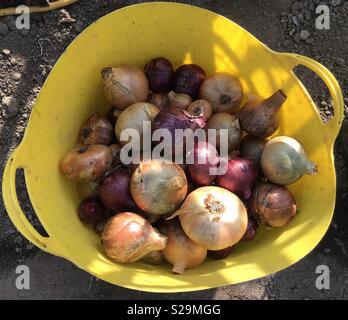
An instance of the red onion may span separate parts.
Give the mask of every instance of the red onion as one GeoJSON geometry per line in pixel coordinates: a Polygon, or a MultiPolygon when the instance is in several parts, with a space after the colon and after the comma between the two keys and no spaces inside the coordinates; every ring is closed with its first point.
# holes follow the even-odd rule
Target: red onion
{"type": "Polygon", "coordinates": [[[173,81],[174,71],[173,67],[171,63],[168,59],[161,57],[151,60],[145,67],[145,73],[149,81],[149,86],[152,91],[156,93],[167,93],[171,90],[173,81]]]}
{"type": "Polygon", "coordinates": [[[255,184],[257,176],[257,171],[254,165],[252,160],[240,158],[236,158],[228,161],[227,172],[223,175],[217,176],[216,180],[216,184],[221,187],[225,188],[241,196],[247,200],[251,195],[251,187],[255,184]]]}
{"type": "Polygon", "coordinates": [[[93,196],[83,199],[80,203],[78,209],[78,213],[80,220],[84,223],[93,225],[97,224],[103,220],[106,216],[106,210],[102,203],[100,201],[98,197],[93,196]]]}
{"type": "Polygon", "coordinates": [[[110,176],[106,177],[102,183],[100,184],[99,191],[100,198],[102,202],[106,207],[114,212],[117,212],[127,210],[136,210],[137,208],[131,196],[130,191],[130,181],[131,175],[129,172],[122,170],[115,170],[110,176]]]}
{"type": "Polygon", "coordinates": [[[234,248],[234,246],[233,246],[220,250],[212,251],[208,251],[208,256],[213,259],[216,260],[224,259],[224,258],[228,257],[233,250],[234,248]]]}
{"type": "Polygon", "coordinates": [[[244,241],[250,241],[254,239],[256,235],[258,227],[258,224],[256,220],[252,218],[248,217],[248,224],[247,229],[242,239],[244,241]]]}
{"type": "Polygon", "coordinates": [[[189,95],[193,98],[197,98],[200,86],[204,79],[206,75],[205,71],[197,65],[193,64],[187,64],[183,65],[176,70],[174,74],[173,91],[177,93],[184,93],[189,95]]]}
{"type": "MultiPolygon", "coordinates": [[[[171,108],[166,112],[161,112],[156,116],[152,122],[152,132],[153,132],[159,129],[166,129],[170,132],[172,140],[171,142],[172,150],[172,156],[176,155],[175,154],[175,149],[178,150],[184,154],[185,150],[185,146],[184,142],[179,140],[184,140],[176,136],[175,131],[176,129],[180,129],[184,130],[188,129],[192,129],[192,131],[205,127],[205,121],[204,117],[200,116],[194,116],[190,115],[187,111],[175,108],[171,108]]],[[[155,145],[160,142],[154,142],[155,145]]],[[[167,159],[170,160],[175,160],[173,159],[167,159]]]]}
{"type": "Polygon", "coordinates": [[[210,172],[219,165],[219,158],[218,153],[214,145],[207,142],[202,141],[195,144],[193,150],[191,150],[193,159],[193,164],[188,164],[188,171],[192,181],[198,185],[203,186],[207,186],[211,184],[215,179],[216,175],[210,172]]]}

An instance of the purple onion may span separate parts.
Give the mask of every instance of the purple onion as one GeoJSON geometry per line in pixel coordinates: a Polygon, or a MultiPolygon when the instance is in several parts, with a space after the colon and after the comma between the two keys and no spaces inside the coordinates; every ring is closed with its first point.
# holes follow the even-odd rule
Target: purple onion
{"type": "Polygon", "coordinates": [[[211,170],[218,167],[219,163],[219,156],[215,146],[205,141],[201,141],[196,143],[192,151],[191,149],[193,160],[193,164],[188,164],[188,171],[192,181],[198,185],[202,186],[206,186],[210,185],[215,179],[216,175],[211,174],[211,170]]]}
{"type": "Polygon", "coordinates": [[[244,241],[250,241],[254,239],[256,235],[258,227],[258,223],[257,222],[254,218],[248,217],[248,224],[247,229],[242,239],[244,241]]]}
{"type": "Polygon", "coordinates": [[[169,60],[163,57],[159,57],[152,60],[145,66],[145,73],[149,81],[149,86],[151,90],[155,93],[168,93],[172,88],[173,79],[174,75],[174,70],[173,66],[169,60]]]}
{"type": "Polygon", "coordinates": [[[131,175],[128,171],[122,170],[115,170],[110,176],[106,177],[100,185],[99,190],[99,195],[101,200],[105,207],[106,207],[114,212],[118,212],[130,210],[136,210],[137,207],[133,200],[131,196],[130,189],[130,181],[131,175]]]}
{"type": "Polygon", "coordinates": [[[206,75],[205,71],[199,66],[194,64],[187,64],[183,65],[176,70],[174,74],[173,91],[177,93],[184,93],[190,95],[193,99],[197,98],[199,91],[201,85],[206,75]]]}
{"type": "Polygon", "coordinates": [[[252,188],[256,181],[257,177],[257,170],[252,160],[248,159],[240,158],[236,158],[228,161],[227,172],[223,175],[217,176],[216,181],[217,185],[239,195],[245,199],[247,199],[251,196],[251,192],[252,188]]]}
{"type": "Polygon", "coordinates": [[[80,220],[84,223],[93,225],[97,224],[103,220],[106,216],[106,210],[102,203],[101,203],[99,198],[94,196],[93,196],[86,198],[81,201],[78,208],[78,213],[80,220]]]}
{"type": "Polygon", "coordinates": [[[234,248],[234,246],[232,246],[221,250],[211,251],[209,249],[208,254],[208,256],[213,259],[216,260],[224,259],[224,258],[228,257],[233,250],[234,248]]]}

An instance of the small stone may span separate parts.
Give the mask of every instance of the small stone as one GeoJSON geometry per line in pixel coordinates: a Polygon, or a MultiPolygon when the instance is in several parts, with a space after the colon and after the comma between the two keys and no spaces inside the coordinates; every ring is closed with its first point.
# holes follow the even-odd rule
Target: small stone
{"type": "Polygon", "coordinates": [[[325,248],[324,251],[325,254],[327,254],[331,252],[331,249],[327,248],[325,248]]]}
{"type": "Polygon", "coordinates": [[[12,73],[11,77],[15,82],[19,82],[21,79],[21,74],[19,72],[16,72],[12,73]]]}
{"type": "Polygon", "coordinates": [[[2,103],[3,114],[5,118],[9,118],[16,115],[18,113],[19,109],[19,104],[16,98],[13,98],[9,96],[5,96],[2,98],[1,105],[2,103]]]}
{"type": "Polygon", "coordinates": [[[3,49],[2,52],[5,56],[9,56],[11,53],[9,49],[3,49]]]}
{"type": "Polygon", "coordinates": [[[321,105],[323,106],[327,106],[327,102],[325,101],[321,101],[321,105]]]}
{"type": "Polygon", "coordinates": [[[310,34],[307,30],[301,30],[300,33],[300,39],[304,41],[307,40],[310,34]]]}
{"type": "Polygon", "coordinates": [[[289,33],[290,36],[293,36],[294,35],[296,31],[295,28],[292,28],[289,33]]]}
{"type": "Polygon", "coordinates": [[[71,23],[75,22],[75,19],[71,17],[67,10],[63,9],[61,9],[60,11],[59,9],[58,16],[58,21],[61,23],[71,23]]]}
{"type": "Polygon", "coordinates": [[[292,16],[292,20],[293,24],[298,25],[299,25],[298,19],[297,16],[292,16]]]}
{"type": "Polygon", "coordinates": [[[31,244],[29,244],[25,247],[29,250],[31,250],[35,247],[31,244]]]}
{"type": "Polygon", "coordinates": [[[304,17],[302,13],[301,13],[297,15],[297,20],[299,24],[303,24],[304,22],[304,17]]]}
{"type": "Polygon", "coordinates": [[[300,35],[301,34],[297,33],[294,35],[294,38],[295,42],[299,43],[301,40],[300,35]]]}
{"type": "Polygon", "coordinates": [[[290,45],[290,41],[288,40],[284,40],[283,44],[286,48],[287,47],[290,45]]]}
{"type": "Polygon", "coordinates": [[[0,35],[6,36],[8,33],[9,29],[7,25],[5,23],[1,22],[0,23],[0,35]]]}
{"type": "Polygon", "coordinates": [[[332,6],[336,6],[340,5],[341,1],[339,0],[331,0],[330,3],[332,6]]]}
{"type": "Polygon", "coordinates": [[[9,60],[12,66],[15,66],[17,64],[17,60],[13,57],[12,56],[9,60]]]}
{"type": "Polygon", "coordinates": [[[83,23],[79,21],[77,22],[73,25],[74,30],[79,33],[83,31],[84,27],[83,23]]]}

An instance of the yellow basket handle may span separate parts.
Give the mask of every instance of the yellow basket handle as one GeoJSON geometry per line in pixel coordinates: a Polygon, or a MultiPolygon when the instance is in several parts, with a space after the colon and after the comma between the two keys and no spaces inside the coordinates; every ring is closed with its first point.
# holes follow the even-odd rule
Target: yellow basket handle
{"type": "Polygon", "coordinates": [[[16,170],[20,168],[24,168],[20,163],[19,153],[21,148],[19,146],[12,154],[6,164],[3,175],[2,184],[2,191],[5,208],[6,208],[8,215],[15,226],[24,237],[33,244],[42,250],[51,254],[63,257],[62,250],[58,244],[50,237],[44,237],[37,232],[27,219],[20,206],[17,195],[16,188],[16,170]]]}
{"type": "Polygon", "coordinates": [[[325,123],[326,128],[329,139],[333,142],[335,141],[340,130],[342,123],[344,115],[344,102],[342,92],[338,82],[332,73],[324,66],[318,62],[310,58],[306,57],[302,55],[290,53],[279,53],[282,59],[288,66],[292,70],[297,66],[301,65],[305,66],[320,76],[328,88],[332,98],[333,104],[334,113],[333,118],[329,119],[329,121],[325,123]]]}

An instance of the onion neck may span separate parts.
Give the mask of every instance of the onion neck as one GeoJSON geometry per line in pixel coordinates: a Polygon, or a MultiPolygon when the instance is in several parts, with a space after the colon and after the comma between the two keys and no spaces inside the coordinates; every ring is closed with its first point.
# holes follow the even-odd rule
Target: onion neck
{"type": "Polygon", "coordinates": [[[317,166],[314,162],[310,161],[306,161],[308,162],[305,162],[304,166],[303,170],[304,168],[304,174],[312,175],[316,175],[318,171],[317,170],[317,166]]]}
{"type": "Polygon", "coordinates": [[[151,233],[151,237],[153,248],[152,246],[153,251],[160,251],[165,249],[167,242],[167,237],[164,236],[155,231],[153,231],[152,235],[151,233]]]}
{"type": "Polygon", "coordinates": [[[283,104],[287,98],[287,97],[284,92],[281,89],[277,91],[272,95],[268,98],[264,100],[264,104],[268,106],[267,107],[271,108],[275,111],[273,112],[277,112],[283,104]]]}
{"type": "Polygon", "coordinates": [[[225,210],[225,208],[223,204],[220,200],[216,199],[211,195],[213,194],[208,194],[206,198],[204,199],[204,203],[207,209],[213,214],[220,214],[224,212],[225,210]]]}
{"type": "Polygon", "coordinates": [[[179,274],[183,274],[186,267],[186,263],[182,261],[178,262],[176,262],[173,267],[172,270],[172,272],[179,274]]]}

